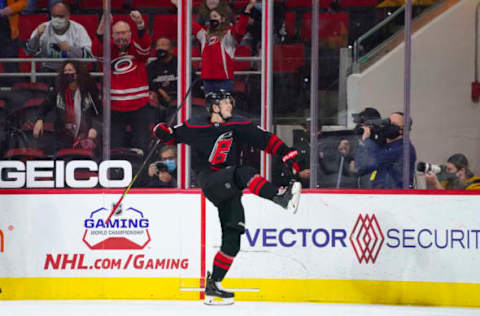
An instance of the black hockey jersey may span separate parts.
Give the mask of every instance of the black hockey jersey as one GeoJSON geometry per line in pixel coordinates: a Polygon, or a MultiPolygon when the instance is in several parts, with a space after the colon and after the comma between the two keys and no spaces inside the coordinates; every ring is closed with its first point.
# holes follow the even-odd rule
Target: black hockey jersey
{"type": "Polygon", "coordinates": [[[238,165],[240,157],[240,145],[245,144],[253,146],[266,152],[283,156],[289,152],[290,148],[283,143],[276,135],[265,131],[247,119],[243,117],[235,115],[223,124],[211,123],[208,115],[193,118],[181,124],[174,127],[174,141],[177,143],[184,143],[190,145],[197,155],[196,156],[199,161],[195,161],[199,169],[208,168],[216,170],[229,166],[238,165]]]}

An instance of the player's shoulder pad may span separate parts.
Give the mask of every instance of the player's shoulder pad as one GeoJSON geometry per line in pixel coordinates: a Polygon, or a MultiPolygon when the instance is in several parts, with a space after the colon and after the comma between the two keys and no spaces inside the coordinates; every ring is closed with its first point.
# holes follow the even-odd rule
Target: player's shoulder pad
{"type": "Polygon", "coordinates": [[[252,121],[246,118],[246,117],[234,115],[229,119],[227,124],[243,125],[247,125],[252,124],[252,121]]]}

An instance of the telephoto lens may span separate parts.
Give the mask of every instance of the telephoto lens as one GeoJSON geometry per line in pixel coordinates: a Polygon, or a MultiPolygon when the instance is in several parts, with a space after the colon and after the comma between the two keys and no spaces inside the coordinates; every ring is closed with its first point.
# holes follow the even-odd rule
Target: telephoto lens
{"type": "Polygon", "coordinates": [[[441,172],[444,169],[442,165],[438,165],[430,163],[423,162],[419,162],[417,165],[417,171],[426,173],[427,172],[432,172],[437,174],[441,172]]]}

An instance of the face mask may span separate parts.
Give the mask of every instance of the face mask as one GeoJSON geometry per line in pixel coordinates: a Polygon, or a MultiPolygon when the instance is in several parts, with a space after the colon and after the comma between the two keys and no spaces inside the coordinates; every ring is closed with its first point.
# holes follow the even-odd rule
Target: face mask
{"type": "Polygon", "coordinates": [[[396,125],[391,124],[387,126],[383,132],[383,135],[388,139],[394,139],[401,135],[400,132],[401,128],[400,127],[396,125]]]}
{"type": "Polygon", "coordinates": [[[75,81],[75,74],[71,73],[66,73],[65,75],[64,73],[64,78],[67,83],[71,83],[71,82],[75,81]]]}
{"type": "Polygon", "coordinates": [[[162,59],[160,58],[164,58],[167,55],[168,51],[163,49],[158,49],[157,48],[156,53],[157,58],[162,59]]]}
{"type": "Polygon", "coordinates": [[[166,165],[169,173],[173,172],[176,168],[176,161],[171,159],[167,159],[167,160],[160,161],[165,165],[166,165]]]}
{"type": "Polygon", "coordinates": [[[457,175],[456,174],[458,173],[454,172],[451,172],[445,171],[444,175],[444,179],[448,181],[452,181],[457,179],[457,175]]]}
{"type": "Polygon", "coordinates": [[[125,38],[121,38],[123,39],[118,39],[114,40],[114,44],[121,50],[126,50],[130,44],[130,40],[125,38]]]}
{"type": "Polygon", "coordinates": [[[210,28],[215,29],[220,25],[220,22],[219,21],[214,19],[210,19],[209,22],[209,24],[210,28]]]}
{"type": "Polygon", "coordinates": [[[67,22],[65,18],[62,18],[54,17],[51,19],[51,23],[54,29],[57,30],[61,30],[65,28],[67,22]]]}

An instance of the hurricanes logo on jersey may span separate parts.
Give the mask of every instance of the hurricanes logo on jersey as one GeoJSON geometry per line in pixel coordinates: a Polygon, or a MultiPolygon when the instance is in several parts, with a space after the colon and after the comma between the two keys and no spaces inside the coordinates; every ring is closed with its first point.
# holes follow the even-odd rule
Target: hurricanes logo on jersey
{"type": "Polygon", "coordinates": [[[224,163],[227,159],[228,154],[230,151],[231,146],[233,139],[233,133],[231,130],[220,135],[217,139],[209,157],[209,161],[212,165],[224,163]]]}
{"type": "Polygon", "coordinates": [[[137,67],[133,60],[134,56],[130,55],[125,55],[112,60],[112,70],[114,74],[124,74],[132,71],[136,69],[137,67]]]}

